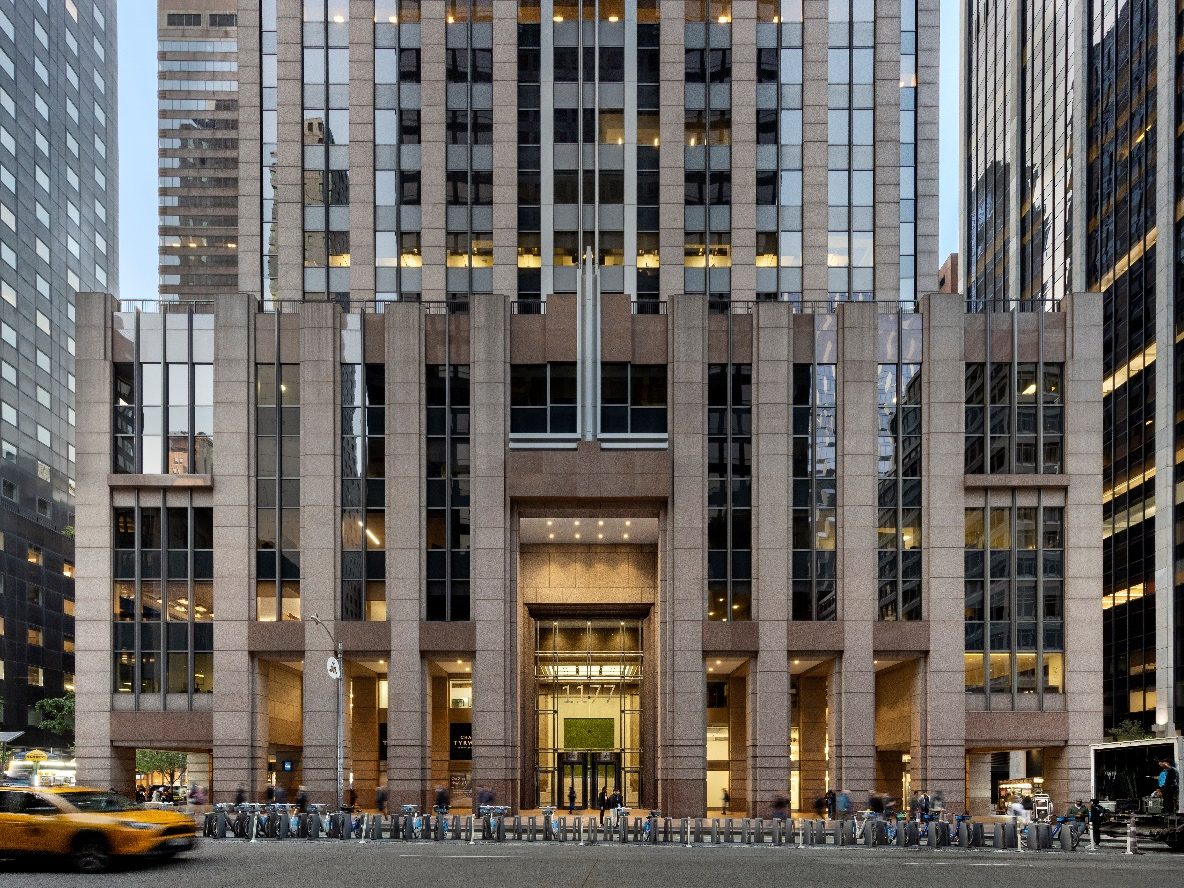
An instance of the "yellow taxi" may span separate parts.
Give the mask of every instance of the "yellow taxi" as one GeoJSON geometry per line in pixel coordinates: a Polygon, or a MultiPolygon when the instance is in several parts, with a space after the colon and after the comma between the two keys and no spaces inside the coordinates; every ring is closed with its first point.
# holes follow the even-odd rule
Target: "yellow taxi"
{"type": "Polygon", "coordinates": [[[168,856],[193,848],[196,830],[193,817],[176,811],[143,808],[111,791],[73,787],[0,786],[0,856],[53,855],[70,857],[80,872],[100,872],[108,868],[114,857],[150,855],[168,856]]]}

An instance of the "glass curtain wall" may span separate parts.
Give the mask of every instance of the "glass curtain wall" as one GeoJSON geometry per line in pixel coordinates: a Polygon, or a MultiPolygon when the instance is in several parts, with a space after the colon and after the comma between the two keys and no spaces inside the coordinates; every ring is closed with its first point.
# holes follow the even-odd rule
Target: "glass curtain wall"
{"type": "Polygon", "coordinates": [[[623,806],[639,805],[642,757],[641,740],[641,698],[643,647],[642,624],[639,620],[539,620],[535,627],[535,667],[538,764],[535,774],[538,805],[566,805],[568,788],[579,780],[577,791],[595,797],[592,787],[621,792],[623,806]]]}

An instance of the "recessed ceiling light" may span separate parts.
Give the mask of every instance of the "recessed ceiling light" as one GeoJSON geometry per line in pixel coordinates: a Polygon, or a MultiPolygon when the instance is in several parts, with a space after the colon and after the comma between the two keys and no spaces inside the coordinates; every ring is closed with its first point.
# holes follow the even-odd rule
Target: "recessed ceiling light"
{"type": "Polygon", "coordinates": [[[580,539],[581,537],[580,532],[579,534],[578,532],[574,534],[574,538],[576,539],[580,539]]]}
{"type": "Polygon", "coordinates": [[[575,520],[574,520],[573,524],[578,527],[580,525],[580,521],[577,519],[575,520]]]}
{"type": "Polygon", "coordinates": [[[553,525],[553,521],[549,518],[546,522],[546,525],[549,527],[553,525]]]}
{"type": "Polygon", "coordinates": [[[722,664],[722,660],[718,659],[715,662],[716,665],[720,665],[722,664]]]}
{"type": "Polygon", "coordinates": [[[553,532],[548,534],[548,538],[550,539],[554,539],[555,535],[553,532]]]}
{"type": "Polygon", "coordinates": [[[463,662],[463,660],[459,659],[457,659],[456,662],[457,665],[461,665],[463,662]]]}
{"type": "Polygon", "coordinates": [[[624,533],[623,535],[623,539],[629,539],[629,535],[628,533],[624,533]]]}
{"type": "Polygon", "coordinates": [[[713,667],[709,667],[707,671],[710,672],[714,672],[714,668],[713,667]]]}
{"type": "Polygon", "coordinates": [[[798,665],[800,664],[800,660],[796,659],[792,661],[794,665],[798,665]]]}
{"type": "Polygon", "coordinates": [[[631,520],[626,520],[625,522],[625,526],[631,526],[631,520]]]}
{"type": "Polygon", "coordinates": [[[605,523],[603,519],[599,520],[598,521],[598,526],[599,526],[603,527],[605,523]]]}
{"type": "Polygon", "coordinates": [[[597,536],[598,539],[603,539],[604,535],[603,533],[598,533],[597,536]]]}

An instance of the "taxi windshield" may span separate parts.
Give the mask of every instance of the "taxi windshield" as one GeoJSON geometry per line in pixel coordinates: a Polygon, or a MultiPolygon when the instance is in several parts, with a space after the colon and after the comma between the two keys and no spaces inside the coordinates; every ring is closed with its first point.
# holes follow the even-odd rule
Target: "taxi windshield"
{"type": "Polygon", "coordinates": [[[136,805],[127,799],[114,793],[105,791],[89,791],[79,790],[60,793],[60,797],[80,811],[97,813],[126,811],[136,809],[136,805]]]}

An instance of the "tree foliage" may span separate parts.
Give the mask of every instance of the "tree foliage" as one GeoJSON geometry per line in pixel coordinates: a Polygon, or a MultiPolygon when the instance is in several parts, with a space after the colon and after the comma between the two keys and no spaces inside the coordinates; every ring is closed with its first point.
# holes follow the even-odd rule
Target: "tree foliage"
{"type": "Polygon", "coordinates": [[[164,782],[170,785],[175,784],[187,766],[187,753],[167,750],[137,749],[136,756],[136,770],[141,773],[146,774],[160,773],[164,778],[164,782]]]}
{"type": "Polygon", "coordinates": [[[43,699],[36,702],[34,708],[41,717],[40,727],[49,732],[61,736],[71,743],[74,739],[75,725],[75,696],[72,692],[61,697],[43,699]]]}
{"type": "Polygon", "coordinates": [[[1152,733],[1140,722],[1128,719],[1121,722],[1107,732],[1109,739],[1116,742],[1141,740],[1153,737],[1152,733]]]}

